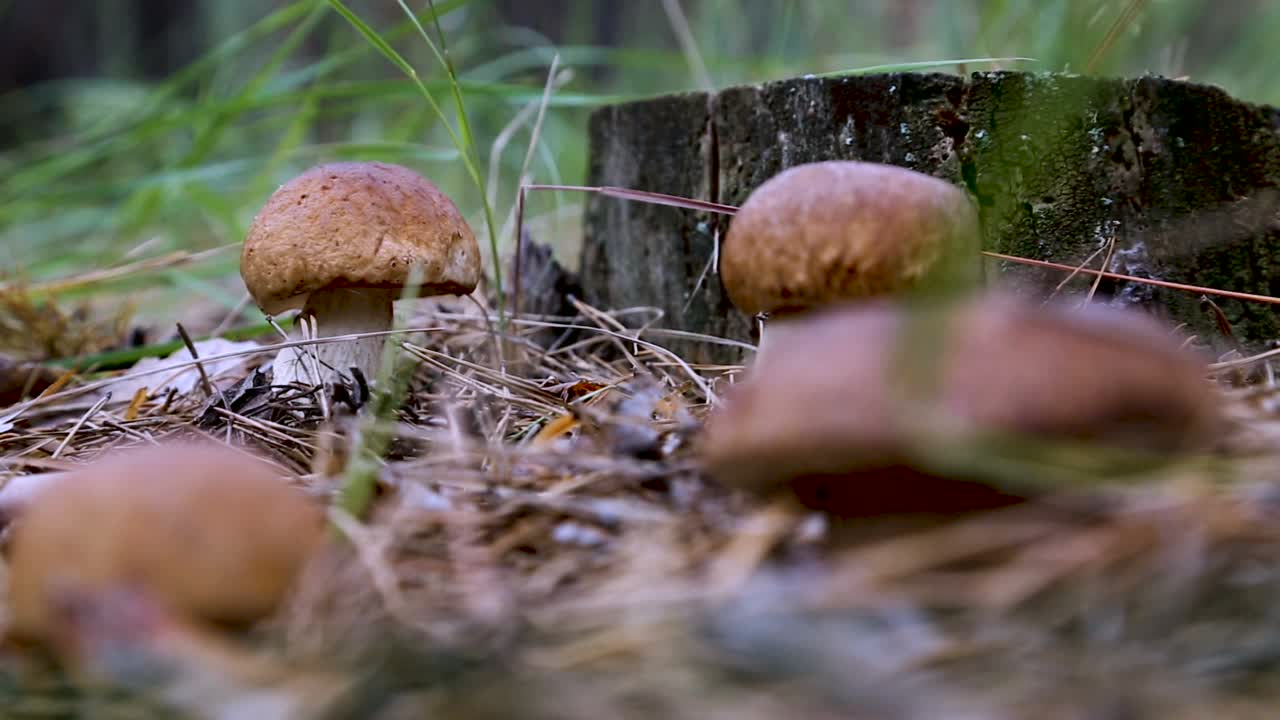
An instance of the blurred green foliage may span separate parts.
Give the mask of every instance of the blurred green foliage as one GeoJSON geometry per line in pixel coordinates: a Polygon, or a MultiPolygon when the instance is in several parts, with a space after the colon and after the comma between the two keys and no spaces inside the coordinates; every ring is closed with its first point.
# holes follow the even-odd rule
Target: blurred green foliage
{"type": "MultiPolygon", "coordinates": [[[[101,76],[52,82],[0,100],[0,124],[17,131],[24,142],[0,151],[0,266],[40,281],[180,249],[197,250],[240,241],[254,213],[278,184],[310,164],[342,158],[386,159],[416,167],[456,198],[478,229],[484,226],[480,191],[460,158],[473,151],[483,183],[490,188],[503,251],[510,245],[513,198],[552,59],[558,55],[560,71],[528,167],[533,182],[581,183],[584,175],[587,113],[598,104],[659,93],[893,64],[973,58],[1033,58],[937,67],[946,73],[998,67],[1130,75],[1148,72],[1214,83],[1250,101],[1280,103],[1280,86],[1264,57],[1280,31],[1280,4],[1271,0],[803,0],[652,0],[640,4],[599,0],[437,0],[434,6],[474,134],[474,148],[458,148],[416,85],[324,0],[248,2],[194,0],[192,36],[208,40],[199,59],[160,82],[147,82],[107,31],[101,76]]],[[[411,7],[434,37],[431,7],[419,0],[351,0],[346,6],[412,66],[455,129],[459,127],[448,76],[405,12],[411,7]]],[[[564,193],[530,198],[540,237],[571,249],[579,232],[575,212],[583,198],[564,193]]],[[[152,282],[182,286],[222,305],[235,301],[206,278],[235,277],[236,253],[227,251],[206,267],[156,274],[152,282]]],[[[100,27],[117,27],[108,22],[114,4],[101,3],[100,27]]]]}

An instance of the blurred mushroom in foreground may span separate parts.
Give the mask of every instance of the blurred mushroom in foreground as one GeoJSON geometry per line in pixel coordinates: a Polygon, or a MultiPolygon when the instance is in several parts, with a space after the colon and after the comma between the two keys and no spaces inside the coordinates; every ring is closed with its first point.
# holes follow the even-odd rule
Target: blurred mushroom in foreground
{"type": "Polygon", "coordinates": [[[789,487],[803,504],[840,516],[962,512],[1024,500],[1021,493],[1006,494],[983,480],[922,463],[923,453],[947,453],[952,447],[1008,448],[1035,442],[1077,444],[1155,458],[1207,449],[1214,443],[1221,408],[1203,361],[1150,317],[1099,307],[1078,310],[1026,301],[1004,294],[989,294],[954,303],[899,303],[882,300],[834,307],[780,323],[744,380],[728,390],[724,403],[709,418],[701,446],[707,471],[724,484],[763,493],[789,487]]]}
{"type": "Polygon", "coordinates": [[[67,653],[74,653],[74,667],[81,680],[141,695],[187,717],[213,720],[251,718],[286,720],[322,717],[352,690],[353,680],[335,669],[290,662],[280,655],[253,648],[176,616],[145,593],[123,589],[64,592],[53,612],[67,653]]]}
{"type": "Polygon", "coordinates": [[[324,508],[290,486],[268,463],[238,450],[206,444],[184,443],[123,451],[63,475],[37,493],[16,520],[8,552],[7,637],[15,642],[43,646],[62,660],[75,659],[76,649],[63,644],[62,624],[55,621],[65,603],[81,597],[118,591],[141,593],[179,618],[211,627],[246,627],[272,614],[290,590],[307,560],[325,538],[324,508]]]}
{"type": "Polygon", "coordinates": [[[766,181],[753,191],[733,218],[721,249],[719,275],[734,306],[746,313],[790,314],[837,301],[880,296],[911,290],[938,291],[976,281],[981,271],[981,241],[977,212],[964,190],[946,181],[898,166],[856,161],[825,161],[791,167],[766,181]]]}
{"type": "MultiPolygon", "coordinates": [[[[393,304],[420,268],[418,296],[463,295],[473,292],[481,275],[479,247],[471,229],[454,203],[434,185],[406,167],[378,162],[345,162],[316,166],[284,184],[273,194],[251,224],[241,255],[241,275],[250,294],[264,312],[273,315],[301,307],[301,319],[314,318],[320,337],[389,330],[393,321],[393,304]]],[[[273,365],[275,384],[324,382],[355,367],[369,379],[375,378],[385,337],[375,336],[352,341],[312,345],[320,366],[320,378],[313,378],[308,348],[284,348],[273,365]]]]}

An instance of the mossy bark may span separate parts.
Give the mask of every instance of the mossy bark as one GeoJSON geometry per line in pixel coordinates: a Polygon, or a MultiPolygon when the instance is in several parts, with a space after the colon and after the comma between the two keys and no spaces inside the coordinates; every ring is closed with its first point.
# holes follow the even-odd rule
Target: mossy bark
{"type": "MultiPolygon", "coordinates": [[[[1000,72],[961,77],[938,74],[893,74],[835,78],[807,78],[654,99],[602,108],[592,116],[590,183],[662,192],[739,205],[760,183],[789,166],[826,159],[861,159],[910,167],[965,186],[978,200],[987,250],[1075,265],[1097,253],[1090,266],[1099,267],[1109,244],[1115,242],[1110,268],[1115,272],[1269,295],[1280,294],[1280,189],[1280,113],[1274,108],[1243,103],[1216,88],[1157,78],[1107,79],[1000,72]]],[[[711,264],[716,240],[728,228],[728,217],[593,196],[587,208],[582,280],[587,300],[598,307],[654,306],[664,312],[663,327],[749,340],[752,323],[730,306],[711,264]]],[[[1098,292],[1116,304],[1141,304],[1189,326],[1205,343],[1228,347],[1197,295],[1133,283],[1102,282],[1098,292]]],[[[1280,336],[1280,325],[1269,305],[1218,299],[1239,340],[1251,349],[1280,336]]],[[[987,274],[1039,294],[1051,293],[1065,276],[1059,272],[993,262],[987,274]]],[[[735,362],[740,354],[724,346],[678,341],[672,347],[692,361],[735,362]]],[[[1080,276],[1066,291],[1084,292],[1092,281],[1080,276]]]]}

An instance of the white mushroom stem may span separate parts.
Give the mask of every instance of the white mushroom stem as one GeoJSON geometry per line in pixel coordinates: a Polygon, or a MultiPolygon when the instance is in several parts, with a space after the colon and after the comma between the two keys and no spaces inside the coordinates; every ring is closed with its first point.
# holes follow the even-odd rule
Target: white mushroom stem
{"type": "MultiPolygon", "coordinates": [[[[282,385],[297,382],[310,385],[337,381],[340,375],[351,376],[350,368],[355,367],[371,382],[377,378],[385,335],[285,348],[278,354],[273,366],[273,384],[282,385]],[[316,378],[317,359],[320,375],[316,378]]],[[[400,294],[397,290],[371,289],[336,289],[313,292],[309,297],[298,319],[299,328],[293,339],[304,339],[301,327],[314,317],[317,338],[329,338],[344,335],[390,330],[393,323],[393,304],[400,294]]]]}

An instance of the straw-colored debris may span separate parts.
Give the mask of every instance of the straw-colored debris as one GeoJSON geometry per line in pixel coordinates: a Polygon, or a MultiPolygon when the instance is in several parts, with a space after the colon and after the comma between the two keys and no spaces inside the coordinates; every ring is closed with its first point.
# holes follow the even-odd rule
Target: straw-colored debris
{"type": "MultiPolygon", "coordinates": [[[[242,648],[211,645],[160,622],[96,629],[113,662],[150,673],[118,673],[129,694],[69,687],[54,676],[32,676],[21,691],[0,676],[0,701],[14,713],[68,713],[92,699],[100,717],[138,717],[163,702],[202,717],[717,718],[903,718],[1266,717],[1280,696],[1274,665],[1280,652],[1280,488],[1276,484],[1278,390],[1259,385],[1231,390],[1223,456],[1172,464],[1144,481],[915,528],[862,526],[852,534],[787,505],[732,492],[703,478],[695,462],[699,428],[712,402],[740,368],[693,367],[662,349],[660,331],[626,331],[613,315],[582,306],[578,318],[516,318],[504,345],[494,341],[495,318],[430,304],[401,338],[401,354],[415,366],[408,400],[398,413],[374,511],[365,522],[335,514],[336,526],[351,542],[317,556],[285,609],[242,648]],[[548,351],[522,339],[550,325],[577,329],[548,351]]],[[[273,386],[251,371],[214,381],[221,393],[104,398],[86,377],[37,401],[0,410],[0,472],[8,481],[72,468],[109,448],[197,435],[256,448],[321,496],[337,489],[367,388],[337,387],[319,402],[314,389],[273,386]]]]}

